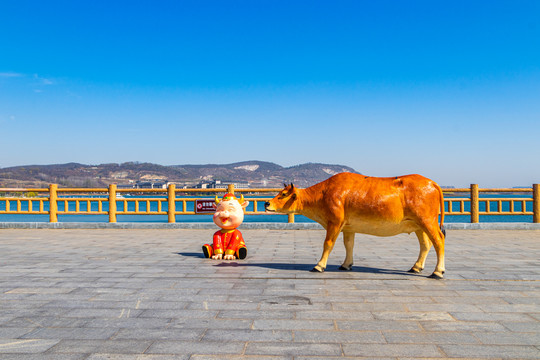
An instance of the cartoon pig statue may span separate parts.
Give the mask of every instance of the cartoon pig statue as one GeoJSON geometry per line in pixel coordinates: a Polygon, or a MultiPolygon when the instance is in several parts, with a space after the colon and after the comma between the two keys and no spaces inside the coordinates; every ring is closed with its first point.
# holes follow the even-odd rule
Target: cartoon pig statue
{"type": "Polygon", "coordinates": [[[245,201],[242,195],[239,201],[232,193],[227,193],[220,202],[216,196],[215,206],[216,211],[213,216],[214,223],[222,229],[213,234],[213,245],[206,244],[202,246],[203,253],[206,258],[230,260],[247,258],[247,249],[241,233],[237,228],[243,221],[244,217],[244,210],[248,205],[250,201],[245,201]]]}

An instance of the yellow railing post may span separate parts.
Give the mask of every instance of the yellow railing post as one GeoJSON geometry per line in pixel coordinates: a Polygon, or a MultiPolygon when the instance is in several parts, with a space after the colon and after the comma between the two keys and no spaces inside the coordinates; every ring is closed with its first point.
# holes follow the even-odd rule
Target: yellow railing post
{"type": "Polygon", "coordinates": [[[470,189],[470,197],[471,219],[471,223],[478,223],[479,221],[479,197],[478,184],[471,184],[470,189]]]}
{"type": "Polygon", "coordinates": [[[234,184],[229,184],[227,190],[228,193],[234,194],[234,184]]]}
{"type": "Polygon", "coordinates": [[[57,199],[57,191],[58,185],[56,184],[50,184],[49,187],[49,222],[53,223],[58,222],[58,218],[57,214],[58,210],[57,199]]]}
{"type": "Polygon", "coordinates": [[[116,201],[116,190],[117,186],[114,184],[110,184],[109,187],[109,222],[112,223],[116,223],[117,221],[116,214],[117,210],[116,201]]]}
{"type": "Polygon", "coordinates": [[[540,223],[540,184],[533,184],[533,222],[536,223],[540,223]]]}
{"type": "Polygon", "coordinates": [[[288,223],[294,223],[294,214],[288,214],[288,223]]]}
{"type": "Polygon", "coordinates": [[[175,214],[176,210],[175,199],[175,184],[169,184],[168,189],[168,222],[171,223],[175,223],[175,214]]]}

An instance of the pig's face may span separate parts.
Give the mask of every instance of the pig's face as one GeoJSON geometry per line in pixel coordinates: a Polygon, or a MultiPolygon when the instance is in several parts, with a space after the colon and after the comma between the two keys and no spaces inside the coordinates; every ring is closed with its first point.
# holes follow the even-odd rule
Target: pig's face
{"type": "Polygon", "coordinates": [[[228,230],[234,229],[238,227],[243,221],[244,217],[244,209],[248,204],[247,200],[241,205],[238,200],[234,199],[232,200],[222,201],[217,205],[216,210],[213,216],[213,220],[216,225],[223,229],[228,230]]]}

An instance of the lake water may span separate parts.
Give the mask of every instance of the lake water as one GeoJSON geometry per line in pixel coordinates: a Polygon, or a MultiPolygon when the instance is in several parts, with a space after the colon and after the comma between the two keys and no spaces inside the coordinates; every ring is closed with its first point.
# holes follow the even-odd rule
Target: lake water
{"type": "MultiPolygon", "coordinates": [[[[49,222],[48,214],[40,215],[32,214],[28,215],[10,214],[0,214],[0,222],[49,222]]],[[[533,222],[532,215],[480,215],[480,222],[533,222]]],[[[150,222],[165,223],[169,220],[167,215],[117,215],[117,222],[150,222]]],[[[108,215],[58,215],[58,222],[108,222],[108,215]]],[[[288,219],[287,215],[267,214],[263,215],[246,215],[243,222],[273,222],[286,223],[288,219]]],[[[202,215],[176,215],[176,222],[212,222],[212,214],[202,215]]],[[[167,203],[164,196],[146,196],[137,198],[143,198],[150,201],[150,211],[157,211],[159,201],[163,210],[167,210],[167,203]]],[[[482,194],[481,198],[494,198],[498,199],[515,198],[531,199],[531,195],[517,194],[492,194],[486,195],[482,194]]],[[[445,214],[445,223],[467,223],[471,220],[469,215],[451,215],[445,214]]],[[[314,221],[300,215],[295,215],[295,222],[301,223],[314,221]]],[[[510,211],[510,201],[502,201],[502,211],[510,211]]],[[[117,211],[123,211],[124,203],[120,199],[117,204],[117,211]]],[[[187,211],[194,211],[194,202],[187,202],[187,211]]],[[[135,206],[134,202],[128,202],[128,211],[135,211],[135,206]]],[[[98,202],[91,202],[91,210],[98,211],[98,202]]],[[[532,211],[532,201],[527,201],[526,206],[526,211],[532,211]]],[[[64,211],[64,202],[58,201],[58,211],[64,211]]],[[[5,201],[0,201],[0,211],[5,211],[6,207],[5,201]]],[[[139,211],[146,211],[146,203],[142,202],[139,206],[139,211]]],[[[260,200],[257,206],[259,211],[263,210],[265,204],[260,200]]],[[[39,202],[34,200],[32,204],[33,209],[39,209],[39,202]]],[[[182,202],[176,202],[177,211],[182,211],[182,202]]],[[[497,204],[492,202],[490,211],[497,211],[497,204]]],[[[71,201],[68,205],[70,210],[75,210],[75,203],[71,201]]],[[[459,203],[453,203],[453,211],[459,211],[459,203]]],[[[515,211],[521,211],[521,203],[515,203],[515,211]]],[[[28,206],[26,200],[22,204],[22,210],[27,210],[28,206]]],[[[246,211],[253,211],[253,202],[251,201],[246,211]]],[[[86,211],[86,203],[81,203],[80,211],[86,211]]],[[[104,201],[103,210],[108,212],[108,202],[104,201]]],[[[444,198],[448,199],[467,196],[451,195],[444,198]]],[[[470,211],[470,203],[465,202],[465,211],[470,211]]],[[[480,211],[485,211],[485,203],[480,202],[480,211]]],[[[48,203],[44,203],[44,210],[48,212],[48,203]]],[[[11,209],[16,206],[13,202],[10,205],[11,209]]],[[[185,198],[203,198],[201,197],[181,197],[185,198]]],[[[68,199],[67,196],[60,199],[68,199]]],[[[127,201],[131,197],[126,197],[127,201]]]]}

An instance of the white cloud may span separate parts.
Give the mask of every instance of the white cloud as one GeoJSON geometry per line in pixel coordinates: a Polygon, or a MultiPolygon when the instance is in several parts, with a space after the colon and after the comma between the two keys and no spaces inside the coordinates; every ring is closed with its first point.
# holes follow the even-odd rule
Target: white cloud
{"type": "MultiPolygon", "coordinates": [[[[48,78],[43,77],[38,74],[34,74],[30,77],[34,80],[34,86],[44,86],[53,85],[57,83],[54,79],[48,78]]],[[[24,78],[29,76],[26,74],[14,72],[0,72],[0,78],[8,79],[9,78],[24,78]]]]}
{"type": "Polygon", "coordinates": [[[34,79],[38,81],[42,85],[53,85],[54,83],[54,81],[50,79],[42,77],[37,74],[34,74],[34,79]]]}
{"type": "Polygon", "coordinates": [[[5,116],[7,115],[0,115],[0,124],[4,123],[13,122],[15,121],[16,117],[13,115],[5,116]]]}
{"type": "Polygon", "coordinates": [[[8,78],[19,77],[23,77],[24,75],[24,74],[12,72],[0,72],[0,77],[8,78]]]}

